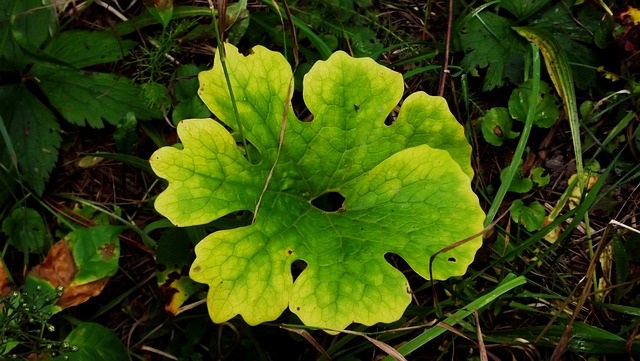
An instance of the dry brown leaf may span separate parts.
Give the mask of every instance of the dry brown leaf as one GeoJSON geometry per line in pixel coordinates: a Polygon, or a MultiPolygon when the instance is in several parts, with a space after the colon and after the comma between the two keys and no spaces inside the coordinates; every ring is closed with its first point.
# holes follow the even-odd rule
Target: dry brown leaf
{"type": "Polygon", "coordinates": [[[66,240],[61,240],[55,244],[49,251],[46,257],[41,263],[30,270],[29,274],[33,276],[47,281],[55,287],[62,286],[64,290],[62,295],[58,300],[56,304],[63,309],[78,305],[84,303],[90,298],[100,294],[108,282],[108,278],[104,278],[86,284],[78,285],[70,285],[78,272],[69,244],[66,240]]]}

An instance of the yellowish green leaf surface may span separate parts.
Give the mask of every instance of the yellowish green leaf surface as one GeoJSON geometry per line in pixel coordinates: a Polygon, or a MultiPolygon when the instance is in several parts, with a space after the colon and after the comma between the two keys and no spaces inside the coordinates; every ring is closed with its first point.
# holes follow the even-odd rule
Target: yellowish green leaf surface
{"type": "MultiPolygon", "coordinates": [[[[405,276],[383,258],[389,253],[400,255],[422,277],[429,278],[429,257],[440,250],[483,229],[484,214],[471,187],[472,169],[470,165],[471,150],[461,127],[450,112],[444,99],[419,92],[406,97],[392,126],[385,125],[385,119],[400,102],[403,91],[403,77],[367,58],[355,59],[340,51],[325,61],[318,61],[304,78],[303,99],[314,119],[305,122],[298,120],[290,106],[292,71],[283,55],[257,46],[245,57],[232,45],[226,45],[227,65],[244,136],[260,157],[249,162],[228,130],[239,131],[219,57],[211,70],[199,74],[201,98],[218,119],[188,119],[177,125],[183,148],[163,147],[151,156],[151,168],[170,185],[156,200],[155,208],[178,226],[201,225],[236,211],[252,211],[263,197],[253,225],[215,232],[199,242],[190,272],[192,280],[210,285],[207,301],[212,321],[223,322],[239,314],[251,325],[276,319],[288,306],[306,325],[341,329],[354,322],[368,325],[398,320],[411,300],[411,291],[405,276]],[[330,208],[316,208],[318,196],[339,192],[345,201],[330,208]],[[263,193],[270,169],[276,160],[284,113],[288,113],[281,153],[267,188],[263,193]],[[291,272],[293,261],[302,261],[307,265],[295,280],[291,272]]],[[[436,280],[464,274],[482,241],[478,237],[435,258],[432,273],[436,280]]]]}

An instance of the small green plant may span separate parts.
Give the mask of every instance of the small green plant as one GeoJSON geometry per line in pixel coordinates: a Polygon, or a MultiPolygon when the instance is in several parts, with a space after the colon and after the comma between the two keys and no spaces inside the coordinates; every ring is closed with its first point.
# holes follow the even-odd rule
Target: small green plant
{"type": "Polygon", "coordinates": [[[225,45],[229,84],[235,95],[238,113],[234,113],[219,54],[212,70],[200,74],[200,95],[214,115],[247,141],[235,140],[226,128],[213,119],[186,119],[177,126],[183,149],[164,147],[152,155],[150,162],[155,173],[169,181],[169,187],[155,200],[155,208],[178,226],[201,225],[236,211],[253,211],[255,221],[249,226],[214,232],[198,244],[190,275],[193,280],[210,285],[207,301],[212,320],[222,323],[240,313],[250,325],[276,319],[287,307],[307,325],[339,330],[354,322],[370,325],[379,322],[392,322],[400,318],[411,299],[411,290],[405,277],[383,258],[388,252],[399,255],[424,278],[444,279],[464,274],[482,240],[476,236],[483,228],[484,214],[471,187],[470,148],[460,124],[452,116],[444,99],[417,92],[406,98],[394,123],[386,126],[385,119],[403,97],[403,76],[366,58],[355,59],[340,51],[325,61],[318,61],[305,77],[303,98],[314,118],[310,123],[297,120],[291,107],[293,73],[282,55],[257,46],[246,58],[232,45],[225,45]],[[294,281],[291,270],[296,260],[307,265],[294,281]],[[444,249],[470,236],[468,242],[444,249]],[[241,149],[236,142],[248,144],[241,149]]]}
{"type": "Polygon", "coordinates": [[[103,360],[124,361],[128,360],[127,353],[123,345],[113,331],[101,325],[95,323],[85,322],[78,325],[61,341],[57,340],[56,328],[50,321],[57,300],[62,296],[64,291],[62,287],[57,287],[52,293],[38,286],[21,292],[16,291],[6,297],[0,297],[0,359],[17,360],[49,359],[59,361],[103,360]]]}
{"type": "Polygon", "coordinates": [[[38,357],[55,356],[64,351],[77,351],[77,347],[71,346],[66,342],[53,340],[53,334],[55,327],[49,321],[52,314],[51,308],[62,295],[63,287],[58,287],[54,293],[44,292],[40,286],[29,292],[22,292],[14,291],[9,297],[0,297],[0,357],[11,359],[25,359],[30,355],[38,355],[38,357]]]}

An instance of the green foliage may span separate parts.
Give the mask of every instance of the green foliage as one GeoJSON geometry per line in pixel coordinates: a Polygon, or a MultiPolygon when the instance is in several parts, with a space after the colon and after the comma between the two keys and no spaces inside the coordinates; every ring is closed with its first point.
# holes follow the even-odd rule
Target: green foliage
{"type": "Polygon", "coordinates": [[[531,174],[533,182],[535,182],[539,187],[543,187],[549,184],[551,179],[551,178],[549,174],[545,175],[543,174],[547,171],[543,168],[541,167],[537,167],[533,169],[532,168],[531,174]]]}
{"type": "MultiPolygon", "coordinates": [[[[23,85],[8,84],[0,87],[0,103],[7,105],[0,108],[1,121],[6,128],[9,137],[5,144],[0,144],[1,161],[5,168],[0,168],[0,174],[5,174],[5,170],[10,174],[19,174],[21,179],[27,183],[38,195],[44,191],[44,185],[58,157],[58,150],[61,141],[60,128],[52,111],[47,107],[23,85]],[[12,162],[12,158],[16,158],[16,163],[12,162]],[[8,147],[11,143],[13,152],[8,147]]],[[[7,188],[13,188],[14,184],[9,184],[7,188]]]]}
{"type": "Polygon", "coordinates": [[[149,119],[158,113],[148,109],[140,96],[140,88],[127,78],[106,73],[80,72],[72,69],[40,65],[33,68],[32,75],[40,80],[40,87],[52,104],[69,123],[80,125],[87,124],[95,128],[103,128],[103,119],[111,124],[115,125],[124,120],[128,112],[133,112],[139,119],[149,119]]]}
{"type": "MultiPolygon", "coordinates": [[[[555,124],[560,115],[560,110],[561,106],[558,97],[552,93],[548,83],[540,81],[538,100],[536,106],[536,110],[533,125],[543,128],[549,128],[555,124]]],[[[521,84],[512,93],[508,102],[509,112],[513,119],[523,122],[525,121],[529,107],[529,102],[531,91],[531,79],[521,84]]]]}
{"type": "Polygon", "coordinates": [[[602,28],[601,13],[588,6],[571,6],[562,1],[515,0],[500,2],[498,9],[505,9],[507,13],[494,12],[492,7],[480,8],[463,17],[457,26],[460,30],[459,49],[465,52],[465,56],[461,63],[466,72],[477,75],[480,68],[487,68],[482,90],[488,91],[504,85],[506,80],[517,84],[521,82],[525,62],[526,42],[518,36],[512,27],[517,26],[529,26],[546,30],[554,36],[567,54],[570,62],[574,63],[572,69],[577,87],[584,89],[594,87],[596,78],[595,70],[599,64],[594,52],[594,45],[606,43],[606,30],[602,28]]]}
{"type": "MultiPolygon", "coordinates": [[[[518,169],[518,172],[511,182],[508,189],[509,191],[519,193],[528,193],[533,188],[533,183],[531,179],[526,177],[523,177],[522,173],[520,169],[518,169]]],[[[507,167],[501,171],[500,176],[501,182],[505,183],[507,175],[508,169],[507,167]]]]}
{"type": "Polygon", "coordinates": [[[530,232],[536,231],[542,228],[546,215],[546,211],[543,205],[536,201],[533,202],[526,206],[523,201],[517,198],[512,204],[511,210],[510,212],[512,220],[525,226],[526,229],[530,232]]]}
{"type": "Polygon", "coordinates": [[[86,228],[80,228],[68,234],[66,238],[70,246],[75,264],[78,270],[72,282],[72,285],[80,285],[89,283],[103,278],[112,276],[117,272],[120,253],[119,235],[124,228],[120,226],[114,226],[106,225],[86,228]]]}
{"type": "Polygon", "coordinates": [[[26,360],[27,356],[34,353],[53,356],[69,347],[64,342],[52,340],[51,334],[56,330],[50,322],[51,313],[49,309],[63,293],[61,287],[52,293],[39,288],[23,292],[14,292],[6,297],[0,297],[0,358],[26,360]]]}
{"type": "Polygon", "coordinates": [[[505,140],[518,137],[520,133],[512,131],[513,122],[510,116],[507,108],[499,107],[494,107],[487,112],[483,117],[479,119],[481,125],[481,129],[484,139],[490,144],[496,146],[501,146],[505,140]]]}
{"type": "MultiPolygon", "coordinates": [[[[176,314],[178,310],[187,299],[204,288],[204,285],[195,282],[188,277],[188,273],[190,266],[194,259],[192,242],[176,242],[177,239],[183,240],[192,239],[188,229],[171,227],[164,232],[158,241],[158,247],[156,257],[156,261],[158,265],[158,270],[156,273],[157,282],[164,299],[166,311],[176,314]]],[[[201,239],[197,238],[193,243],[196,243],[201,239]]]]}
{"type": "Polygon", "coordinates": [[[67,349],[63,348],[58,356],[53,358],[52,361],[68,361],[102,360],[125,361],[130,359],[127,351],[116,333],[110,329],[96,323],[88,322],[84,322],[74,328],[64,340],[63,345],[67,345],[67,349]]]}
{"type": "MultiPolygon", "coordinates": [[[[353,59],[341,51],[315,64],[304,79],[304,100],[314,119],[310,123],[297,120],[291,107],[292,69],[281,55],[256,46],[247,58],[227,44],[226,51],[229,80],[235,95],[240,119],[235,118],[219,57],[211,70],[200,74],[200,96],[222,123],[243,134],[261,157],[250,164],[228,131],[213,119],[182,120],[177,129],[184,148],[164,147],[151,156],[151,166],[159,176],[169,181],[169,187],[156,199],[155,208],[178,226],[203,224],[236,211],[255,211],[255,222],[249,226],[214,232],[199,243],[190,276],[196,281],[209,284],[208,305],[212,320],[221,323],[240,313],[250,325],[277,318],[287,306],[307,325],[342,329],[353,322],[368,324],[398,320],[411,299],[409,286],[403,275],[384,260],[385,253],[399,254],[421,277],[430,278],[429,257],[443,248],[481,231],[484,215],[470,187],[470,149],[460,125],[450,113],[444,99],[417,92],[405,99],[394,125],[384,125],[385,118],[401,99],[403,88],[402,76],[367,59],[353,59]],[[290,270],[294,261],[305,261],[306,267],[294,282],[290,270]],[[330,194],[337,200],[328,209],[316,208],[316,203],[330,194]],[[281,127],[285,125],[283,143],[279,146],[281,127]]],[[[477,238],[435,257],[432,276],[437,280],[464,274],[482,240],[477,238]]]]}
{"type": "Polygon", "coordinates": [[[520,21],[534,14],[538,11],[546,6],[551,0],[518,0],[514,1],[505,1],[500,3],[501,7],[509,12],[520,21]]]}
{"type": "Polygon", "coordinates": [[[79,69],[100,64],[115,62],[120,60],[134,48],[137,44],[133,40],[115,38],[111,32],[93,32],[77,30],[70,30],[61,32],[55,36],[46,44],[43,53],[48,56],[51,60],[55,59],[57,64],[79,69]]]}
{"type": "Polygon", "coordinates": [[[338,47],[347,48],[341,44],[348,41],[351,45],[355,57],[360,57],[366,56],[376,59],[380,56],[383,46],[376,33],[373,29],[381,28],[380,23],[376,19],[376,15],[369,2],[365,1],[339,0],[331,0],[322,2],[310,2],[298,1],[291,4],[292,9],[298,12],[300,19],[318,31],[324,34],[329,42],[335,42],[338,47]]]}
{"type": "Polygon", "coordinates": [[[0,172],[26,183],[37,194],[42,194],[44,186],[57,159],[57,150],[60,145],[60,127],[52,110],[37,97],[32,94],[28,83],[33,82],[45,95],[52,108],[72,124],[103,127],[103,119],[114,125],[123,120],[127,112],[135,112],[139,119],[148,119],[160,115],[155,111],[147,109],[141,99],[140,89],[123,76],[85,71],[80,68],[121,60],[135,44],[129,40],[121,41],[109,32],[72,31],[56,33],[57,23],[53,7],[48,1],[4,1],[0,7],[1,19],[11,25],[3,27],[0,48],[0,70],[18,72],[22,81],[18,84],[5,84],[0,87],[0,101],[7,106],[0,108],[0,114],[11,144],[0,145],[0,160],[4,166],[0,172]]]}
{"type": "Polygon", "coordinates": [[[487,68],[482,90],[487,91],[503,86],[505,77],[513,82],[517,82],[521,77],[526,49],[526,42],[511,29],[515,25],[513,21],[490,12],[483,12],[470,18],[461,29],[460,44],[462,49],[466,54],[461,64],[467,71],[477,75],[477,68],[487,68]]]}
{"type": "Polygon", "coordinates": [[[128,360],[127,352],[117,335],[109,329],[96,323],[81,323],[71,331],[63,341],[54,340],[53,334],[57,329],[51,322],[52,310],[57,300],[63,293],[62,287],[50,290],[38,285],[31,288],[26,287],[24,292],[13,292],[9,297],[0,297],[0,358],[4,359],[25,360],[31,359],[35,355],[40,358],[47,356],[52,360],[128,360]]]}
{"type": "Polygon", "coordinates": [[[46,231],[44,223],[39,213],[33,209],[24,207],[20,207],[14,209],[9,216],[4,219],[2,223],[2,232],[6,234],[10,244],[22,252],[27,253],[37,253],[42,251],[45,246],[45,239],[46,231]]]}
{"type": "Polygon", "coordinates": [[[155,82],[159,83],[170,77],[175,66],[175,56],[181,53],[181,49],[179,45],[179,40],[181,36],[185,36],[197,23],[194,19],[185,19],[172,21],[158,34],[150,36],[146,39],[148,42],[146,46],[142,46],[136,49],[133,54],[135,60],[129,65],[133,65],[135,70],[135,79],[143,83],[155,82]]]}
{"type": "Polygon", "coordinates": [[[176,74],[176,79],[174,87],[175,91],[175,98],[178,103],[174,108],[172,114],[172,122],[177,125],[182,119],[197,118],[207,118],[212,114],[197,94],[198,86],[197,74],[202,70],[194,65],[183,65],[178,68],[176,74]]]}

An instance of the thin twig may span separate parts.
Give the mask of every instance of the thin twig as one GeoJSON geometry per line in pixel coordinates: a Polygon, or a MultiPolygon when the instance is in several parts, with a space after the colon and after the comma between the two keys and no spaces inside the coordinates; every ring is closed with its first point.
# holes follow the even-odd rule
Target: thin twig
{"type": "Polygon", "coordinates": [[[449,59],[450,51],[450,45],[452,24],[453,12],[453,0],[449,0],[449,9],[447,29],[445,51],[445,59],[443,67],[443,71],[441,77],[439,90],[438,95],[443,97],[447,74],[450,72],[448,68],[449,59]]]}
{"type": "Polygon", "coordinates": [[[273,175],[276,166],[278,162],[280,156],[284,138],[285,134],[286,124],[287,119],[289,110],[293,87],[293,79],[290,79],[288,89],[287,97],[285,101],[283,115],[281,123],[281,127],[280,131],[278,147],[276,157],[273,164],[270,169],[262,191],[255,207],[253,216],[251,224],[255,223],[258,213],[263,197],[267,190],[273,175]]]}

